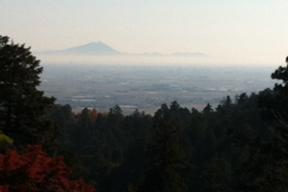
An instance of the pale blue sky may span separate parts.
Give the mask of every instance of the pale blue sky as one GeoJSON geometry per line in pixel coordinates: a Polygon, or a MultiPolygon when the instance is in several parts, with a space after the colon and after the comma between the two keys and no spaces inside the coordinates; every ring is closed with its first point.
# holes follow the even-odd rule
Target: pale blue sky
{"type": "Polygon", "coordinates": [[[0,13],[1,23],[0,34],[10,36],[16,42],[25,43],[32,47],[33,51],[61,49],[84,44],[94,41],[101,41],[122,52],[135,53],[145,53],[158,52],[162,53],[185,52],[200,52],[212,56],[208,62],[215,63],[251,63],[279,65],[284,63],[284,59],[288,53],[288,0],[197,0],[112,0],[0,0],[0,13]]]}

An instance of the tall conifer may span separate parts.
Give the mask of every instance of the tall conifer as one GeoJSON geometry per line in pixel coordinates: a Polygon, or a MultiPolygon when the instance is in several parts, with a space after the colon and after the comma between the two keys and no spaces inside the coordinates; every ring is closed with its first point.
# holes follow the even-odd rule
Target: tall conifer
{"type": "Polygon", "coordinates": [[[29,47],[27,49],[24,44],[22,45],[16,44],[10,41],[8,36],[0,36],[0,130],[14,140],[16,146],[24,146],[28,144],[42,144],[48,146],[53,142],[56,137],[57,130],[53,123],[45,118],[47,110],[54,104],[54,98],[45,97],[43,92],[38,90],[37,87],[40,83],[40,75],[44,69],[39,65],[40,61],[35,58],[32,54],[29,47]]]}

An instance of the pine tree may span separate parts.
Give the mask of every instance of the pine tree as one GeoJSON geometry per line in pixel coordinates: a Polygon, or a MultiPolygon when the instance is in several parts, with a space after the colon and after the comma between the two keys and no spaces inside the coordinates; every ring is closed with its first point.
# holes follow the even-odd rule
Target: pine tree
{"type": "MultiPolygon", "coordinates": [[[[180,139],[181,133],[180,128],[176,125],[166,121],[165,121],[160,117],[156,120],[155,131],[155,136],[153,141],[148,150],[148,154],[150,159],[150,166],[146,174],[145,179],[142,185],[139,190],[141,192],[184,192],[188,190],[185,179],[183,177],[183,173],[190,168],[189,164],[187,160],[187,156],[183,148],[180,143],[180,139]]],[[[156,118],[158,118],[156,113],[156,118]]]]}
{"type": "Polygon", "coordinates": [[[44,69],[39,65],[40,61],[35,58],[30,52],[30,48],[26,48],[24,44],[23,45],[15,44],[9,41],[9,37],[5,36],[0,36],[0,130],[15,141],[15,146],[24,146],[28,144],[43,144],[47,146],[56,139],[57,130],[51,121],[48,121],[45,117],[47,111],[54,103],[55,98],[49,98],[44,96],[44,92],[37,90],[37,87],[40,83],[40,75],[44,69]]]}
{"type": "Polygon", "coordinates": [[[249,178],[249,182],[245,183],[243,187],[246,187],[245,191],[259,191],[264,192],[269,191],[280,192],[288,190],[288,183],[287,185],[288,173],[288,124],[287,120],[288,116],[288,109],[287,111],[288,103],[288,66],[284,67],[281,66],[271,75],[272,79],[281,80],[281,83],[276,83],[273,90],[267,89],[261,92],[260,91],[258,103],[261,109],[263,118],[268,122],[271,127],[272,139],[265,142],[255,140],[249,144],[249,148],[253,150],[250,154],[249,161],[245,164],[248,169],[245,178],[249,178]]]}

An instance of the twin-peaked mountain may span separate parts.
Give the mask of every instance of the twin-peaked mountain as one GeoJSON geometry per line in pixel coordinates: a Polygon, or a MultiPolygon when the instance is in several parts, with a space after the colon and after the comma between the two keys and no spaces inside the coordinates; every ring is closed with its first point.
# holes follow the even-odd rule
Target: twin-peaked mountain
{"type": "Polygon", "coordinates": [[[39,52],[35,54],[48,55],[80,55],[101,56],[107,55],[107,56],[128,55],[148,56],[152,57],[165,56],[171,56],[184,57],[182,56],[189,57],[208,57],[205,54],[196,52],[194,53],[177,53],[169,54],[153,53],[133,54],[126,53],[120,52],[111,47],[104,43],[100,42],[92,42],[87,44],[70,48],[61,50],[56,50],[40,52],[39,52]]]}

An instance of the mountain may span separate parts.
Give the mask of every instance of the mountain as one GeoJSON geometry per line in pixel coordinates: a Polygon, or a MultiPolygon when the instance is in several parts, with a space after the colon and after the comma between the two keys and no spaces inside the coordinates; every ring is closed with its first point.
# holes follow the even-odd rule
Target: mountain
{"type": "Polygon", "coordinates": [[[78,46],[62,50],[57,50],[41,52],[37,52],[34,54],[47,55],[76,55],[74,56],[81,55],[88,55],[92,56],[111,55],[109,56],[116,55],[142,56],[149,57],[165,57],[169,56],[178,57],[209,57],[209,56],[202,53],[194,52],[196,53],[181,53],[165,54],[154,52],[156,53],[154,53],[132,54],[120,52],[105,44],[101,42],[93,42],[80,46],[78,46]]]}
{"type": "Polygon", "coordinates": [[[202,53],[197,52],[187,53],[183,53],[179,52],[170,54],[163,54],[155,52],[156,53],[147,53],[141,54],[139,55],[152,57],[167,56],[182,57],[208,57],[210,56],[202,53]]]}
{"type": "Polygon", "coordinates": [[[210,57],[207,55],[202,53],[196,52],[192,53],[175,53],[171,54],[171,56],[184,57],[210,57]]]}
{"type": "Polygon", "coordinates": [[[122,54],[109,46],[101,42],[92,42],[81,46],[73,47],[68,49],[51,51],[40,52],[40,54],[51,55],[117,55],[122,54]]]}

